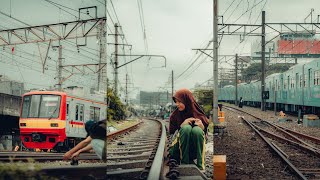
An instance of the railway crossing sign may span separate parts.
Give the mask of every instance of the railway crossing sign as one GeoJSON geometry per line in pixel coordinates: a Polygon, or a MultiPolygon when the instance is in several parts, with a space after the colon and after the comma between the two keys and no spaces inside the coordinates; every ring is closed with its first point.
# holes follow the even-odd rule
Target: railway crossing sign
{"type": "Polygon", "coordinates": [[[262,94],[262,99],[269,99],[269,91],[263,91],[262,94]]]}

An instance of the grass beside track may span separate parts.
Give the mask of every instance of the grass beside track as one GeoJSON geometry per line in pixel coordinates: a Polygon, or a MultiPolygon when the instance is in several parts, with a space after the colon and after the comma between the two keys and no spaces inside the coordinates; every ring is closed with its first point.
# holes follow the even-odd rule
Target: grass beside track
{"type": "Polygon", "coordinates": [[[137,123],[138,121],[138,119],[134,119],[130,120],[122,120],[114,121],[116,120],[108,121],[107,122],[107,126],[112,126],[116,128],[117,130],[121,130],[126,128],[132,125],[137,123]]]}
{"type": "Polygon", "coordinates": [[[35,164],[30,158],[30,162],[28,163],[0,163],[0,179],[13,179],[11,180],[20,179],[32,179],[30,180],[37,179],[52,180],[56,178],[54,178],[39,174],[38,172],[41,168],[41,166],[37,164],[35,164]]]}

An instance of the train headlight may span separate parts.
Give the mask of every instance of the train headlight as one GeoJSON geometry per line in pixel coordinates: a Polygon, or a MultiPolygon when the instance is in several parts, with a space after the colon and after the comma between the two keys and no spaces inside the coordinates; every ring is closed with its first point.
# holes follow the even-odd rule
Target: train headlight
{"type": "Polygon", "coordinates": [[[58,127],[58,123],[51,123],[51,125],[50,123],[51,127],[58,127]]]}
{"type": "Polygon", "coordinates": [[[24,126],[25,128],[26,124],[27,123],[20,123],[20,126],[24,126]]]}

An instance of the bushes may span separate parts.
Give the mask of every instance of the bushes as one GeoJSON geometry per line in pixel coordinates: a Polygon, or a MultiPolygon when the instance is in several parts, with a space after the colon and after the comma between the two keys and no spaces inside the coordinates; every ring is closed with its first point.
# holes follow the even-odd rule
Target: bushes
{"type": "Polygon", "coordinates": [[[108,88],[107,96],[108,98],[108,105],[107,116],[107,120],[120,120],[125,119],[126,115],[125,114],[125,107],[124,105],[119,98],[120,97],[115,96],[112,90],[113,89],[108,88]]]}

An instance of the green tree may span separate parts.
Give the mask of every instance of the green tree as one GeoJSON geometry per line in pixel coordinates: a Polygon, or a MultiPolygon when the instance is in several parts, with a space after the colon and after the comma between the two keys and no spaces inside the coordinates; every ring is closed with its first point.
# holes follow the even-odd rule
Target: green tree
{"type": "MultiPolygon", "coordinates": [[[[260,80],[262,74],[261,71],[261,63],[255,63],[251,65],[246,69],[244,69],[242,73],[243,81],[246,82],[250,82],[253,80],[260,80]]],[[[276,73],[279,73],[287,71],[290,67],[294,65],[295,64],[273,64],[269,66],[266,66],[266,76],[276,73]]]]}
{"type": "Polygon", "coordinates": [[[209,116],[212,109],[213,99],[213,91],[211,90],[200,89],[196,89],[193,93],[195,98],[198,103],[202,108],[207,116],[209,116]]]}
{"type": "Polygon", "coordinates": [[[108,107],[107,116],[107,120],[120,120],[125,119],[126,115],[125,114],[125,106],[118,97],[114,95],[113,90],[110,88],[109,87],[107,92],[108,102],[108,107]]]}

